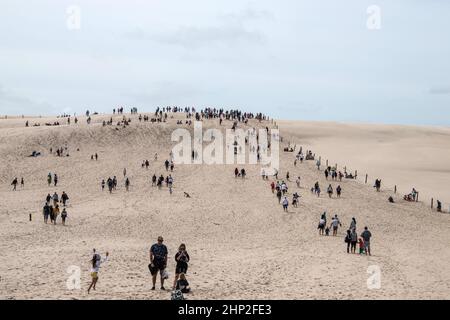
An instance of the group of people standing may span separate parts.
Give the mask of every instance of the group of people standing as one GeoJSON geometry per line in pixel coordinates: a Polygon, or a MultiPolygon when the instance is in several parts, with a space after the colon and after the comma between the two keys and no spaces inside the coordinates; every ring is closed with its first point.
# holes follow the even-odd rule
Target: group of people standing
{"type": "MultiPolygon", "coordinates": [[[[351,253],[356,254],[357,245],[359,245],[359,254],[362,255],[362,254],[371,255],[370,248],[370,241],[372,235],[367,226],[364,229],[359,238],[356,229],[356,219],[353,217],[350,223],[349,229],[347,231],[344,240],[347,246],[347,253],[351,253]]],[[[330,230],[332,230],[332,235],[336,237],[338,233],[338,228],[343,226],[339,219],[337,215],[333,217],[331,222],[328,226],[327,221],[326,211],[320,216],[318,227],[319,235],[329,236],[330,230]]]]}
{"type": "Polygon", "coordinates": [[[47,225],[49,217],[51,223],[56,225],[57,219],[60,213],[61,215],[62,224],[65,225],[68,214],[66,208],[67,202],[69,198],[66,192],[64,190],[60,198],[56,191],[53,195],[47,194],[46,199],[43,209],[44,223],[47,225]],[[61,213],[59,204],[63,204],[63,209],[61,213]]]}

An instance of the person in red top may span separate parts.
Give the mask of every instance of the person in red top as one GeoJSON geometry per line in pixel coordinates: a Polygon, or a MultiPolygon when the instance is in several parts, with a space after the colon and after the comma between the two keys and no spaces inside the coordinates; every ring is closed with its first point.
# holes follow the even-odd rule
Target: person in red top
{"type": "Polygon", "coordinates": [[[274,193],[275,188],[275,184],[272,180],[270,187],[271,186],[272,193],[274,193]]]}

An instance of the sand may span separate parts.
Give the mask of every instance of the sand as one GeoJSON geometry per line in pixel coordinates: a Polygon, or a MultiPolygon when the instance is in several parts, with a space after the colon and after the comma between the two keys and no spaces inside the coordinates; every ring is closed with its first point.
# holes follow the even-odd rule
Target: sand
{"type": "MultiPolygon", "coordinates": [[[[313,196],[308,189],[318,180],[324,192],[327,185],[323,173],[316,170],[312,160],[293,167],[294,154],[281,152],[281,179],[289,170],[292,182],[288,182],[291,193],[297,190],[302,196],[299,207],[285,214],[270,190],[269,183],[259,176],[259,166],[245,165],[248,175],[245,180],[233,178],[234,165],[177,165],[172,175],[175,180],[174,193],[151,187],[150,178],[155,173],[165,175],[164,162],[171,150],[170,133],[177,127],[173,118],[167,123],[139,123],[134,115],[130,126],[116,130],[115,126],[102,127],[100,122],[110,116],[93,116],[93,124],[87,126],[82,116],[78,125],[51,127],[24,127],[25,118],[0,119],[0,253],[0,299],[170,299],[170,291],[150,291],[151,281],[148,269],[149,249],[159,235],[163,235],[169,250],[168,270],[172,281],[175,267],[174,255],[180,243],[185,243],[191,259],[187,276],[193,290],[188,299],[450,299],[450,253],[448,249],[450,214],[431,212],[426,194],[449,195],[448,181],[449,129],[361,125],[348,125],[329,123],[279,122],[283,139],[311,149],[331,161],[359,170],[360,176],[367,171],[372,179],[366,186],[363,181],[342,181],[343,194],[341,199],[313,196]],[[67,225],[44,225],[41,213],[45,195],[65,191],[70,196],[67,225]],[[353,216],[358,220],[358,234],[366,224],[373,234],[371,257],[347,254],[343,236],[353,216]],[[425,198],[417,203],[404,202],[395,194],[396,204],[386,202],[391,190],[373,191],[373,178],[378,176],[391,186],[396,183],[405,194],[414,185],[425,198]],[[86,291],[89,284],[89,261],[93,247],[103,254],[109,250],[110,260],[102,266],[97,290],[88,295],[86,291]],[[337,237],[319,236],[317,230],[318,219],[324,210],[330,215],[338,214],[343,224],[337,237]],[[67,289],[68,268],[73,265],[81,267],[81,289],[67,289]],[[381,289],[367,289],[368,267],[376,265],[381,269],[381,289]],[[112,195],[101,191],[100,180],[114,175],[119,178],[119,188],[112,195]],[[48,153],[50,147],[56,148],[67,144],[71,157],[60,158],[48,153]],[[12,192],[10,184],[14,176],[25,178],[25,188],[12,192]],[[57,172],[60,181],[58,187],[47,187],[47,172],[57,172]],[[130,191],[126,193],[122,171],[125,166],[131,181],[130,191]],[[25,157],[35,149],[44,154],[36,158],[25,157]],[[141,169],[143,159],[150,159],[150,170],[141,169]],[[294,180],[299,174],[302,178],[301,188],[297,189],[294,180]],[[99,155],[98,162],[89,159],[96,151],[99,155]],[[185,198],[182,192],[188,192],[192,198],[185,198]],[[160,160],[152,161],[156,151],[160,160]],[[28,221],[30,212],[34,220],[28,221]]],[[[56,118],[29,118],[30,123],[52,121],[56,118]]],[[[204,127],[218,127],[218,121],[206,121],[204,127]]]]}

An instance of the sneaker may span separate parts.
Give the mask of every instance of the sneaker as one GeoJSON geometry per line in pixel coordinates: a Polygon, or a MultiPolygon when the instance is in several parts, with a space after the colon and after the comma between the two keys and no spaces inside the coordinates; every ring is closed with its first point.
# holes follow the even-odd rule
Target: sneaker
{"type": "Polygon", "coordinates": [[[161,288],[161,290],[166,290],[163,285],[161,288]]]}
{"type": "Polygon", "coordinates": [[[155,290],[155,289],[154,285],[151,289],[151,290],[155,290]]]}

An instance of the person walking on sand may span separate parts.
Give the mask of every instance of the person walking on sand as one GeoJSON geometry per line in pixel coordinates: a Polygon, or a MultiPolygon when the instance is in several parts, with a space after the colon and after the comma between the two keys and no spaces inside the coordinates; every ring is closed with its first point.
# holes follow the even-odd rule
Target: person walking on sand
{"type": "Polygon", "coordinates": [[[370,231],[369,232],[367,225],[364,229],[364,230],[361,235],[361,237],[364,241],[364,250],[367,256],[368,253],[369,257],[371,255],[370,246],[370,240],[372,235],[370,231]]]}
{"type": "Polygon", "coordinates": [[[47,224],[49,216],[51,215],[51,208],[48,203],[49,202],[46,202],[43,208],[44,223],[47,224]]]}
{"type": "Polygon", "coordinates": [[[48,186],[50,186],[52,182],[52,176],[50,172],[47,177],[48,186]]]}
{"type": "Polygon", "coordinates": [[[172,194],[173,190],[173,179],[171,175],[168,176],[168,181],[167,185],[169,189],[170,194],[172,194]]]}
{"type": "Polygon", "coordinates": [[[356,230],[356,219],[353,217],[350,224],[350,230],[356,230]]]}
{"type": "Polygon", "coordinates": [[[126,177],[127,171],[125,167],[123,170],[123,176],[126,177]]]}
{"type": "Polygon", "coordinates": [[[52,197],[53,201],[53,205],[55,206],[57,205],[59,201],[59,197],[57,193],[55,192],[52,197]]]}
{"type": "Polygon", "coordinates": [[[350,253],[351,241],[352,240],[351,231],[349,230],[347,230],[347,233],[345,238],[345,242],[347,245],[347,253],[350,253]]]}
{"type": "Polygon", "coordinates": [[[282,193],[281,189],[279,189],[278,188],[277,193],[278,202],[281,203],[282,193]]]}
{"type": "Polygon", "coordinates": [[[163,243],[163,237],[159,235],[157,242],[151,246],[150,251],[150,263],[149,268],[152,275],[152,282],[153,286],[152,286],[151,290],[155,290],[156,279],[157,277],[158,271],[160,272],[161,290],[165,290],[164,285],[165,275],[166,277],[165,271],[167,264],[167,260],[168,252],[167,248],[163,243]]]}
{"type": "Polygon", "coordinates": [[[173,285],[173,290],[175,289],[177,281],[178,281],[180,274],[186,274],[188,269],[188,263],[190,259],[188,252],[187,253],[185,244],[181,244],[179,247],[178,251],[175,256],[176,265],[175,272],[175,277],[173,285]]]}
{"type": "Polygon", "coordinates": [[[165,163],[164,163],[166,171],[170,170],[169,169],[169,161],[167,160],[165,160],[165,163]]]}
{"type": "Polygon", "coordinates": [[[91,283],[87,291],[89,295],[91,288],[96,291],[96,285],[99,279],[98,275],[101,264],[107,262],[108,260],[109,254],[110,253],[106,252],[106,256],[103,260],[100,255],[100,254],[96,253],[96,249],[93,249],[93,257],[90,262],[91,262],[91,283]]]}
{"type": "Polygon", "coordinates": [[[332,220],[331,225],[333,228],[333,236],[337,236],[338,228],[339,226],[343,226],[342,225],[336,214],[335,216],[332,220]]]}
{"type": "Polygon", "coordinates": [[[67,217],[67,213],[66,208],[63,208],[63,210],[61,214],[62,221],[62,225],[65,225],[65,222],[67,217]]]}
{"type": "Polygon", "coordinates": [[[54,180],[53,178],[54,182],[54,186],[56,187],[58,182],[58,177],[56,173],[54,175],[54,180]]]}
{"type": "Polygon", "coordinates": [[[319,220],[318,228],[319,230],[319,235],[324,235],[324,230],[326,225],[326,221],[323,217],[323,214],[322,216],[319,220]]]}
{"type": "Polygon", "coordinates": [[[53,221],[54,225],[56,225],[57,219],[58,216],[60,212],[59,206],[60,205],[56,204],[53,209],[53,221]]]}
{"type": "Polygon", "coordinates": [[[21,188],[24,188],[24,179],[22,176],[21,181],[21,188]]]}
{"type": "Polygon", "coordinates": [[[285,212],[288,212],[288,207],[289,203],[287,197],[284,197],[284,199],[282,203],[283,209],[285,212]]]}
{"type": "Polygon", "coordinates": [[[127,193],[129,191],[130,181],[128,177],[127,177],[125,182],[125,186],[127,193]]]}
{"type": "Polygon", "coordinates": [[[299,176],[296,181],[297,188],[300,188],[300,184],[301,180],[300,176],[299,176]]]}
{"type": "Polygon", "coordinates": [[[105,185],[105,181],[106,180],[102,179],[101,186],[102,191],[104,191],[105,185]]]}
{"type": "Polygon", "coordinates": [[[152,177],[152,186],[155,186],[157,181],[157,177],[155,173],[152,177]]]}
{"type": "Polygon", "coordinates": [[[273,180],[270,185],[272,193],[274,193],[275,189],[275,183],[273,180]]]}
{"type": "Polygon", "coordinates": [[[66,207],[66,203],[69,199],[68,195],[64,192],[66,191],[63,191],[61,196],[61,200],[63,204],[64,207],[66,207]]]}
{"type": "Polygon", "coordinates": [[[356,252],[356,247],[358,239],[358,236],[356,232],[356,229],[352,229],[351,232],[351,253],[355,254],[356,252]]]}
{"type": "Polygon", "coordinates": [[[331,185],[330,183],[327,189],[327,192],[329,196],[329,198],[332,198],[333,193],[333,189],[331,185]]]}
{"type": "Polygon", "coordinates": [[[338,199],[339,198],[340,198],[342,190],[341,186],[339,184],[337,188],[336,189],[338,199]]]}
{"type": "Polygon", "coordinates": [[[12,182],[11,185],[13,185],[13,191],[16,191],[17,186],[18,182],[18,181],[17,177],[15,177],[12,182]]]}

